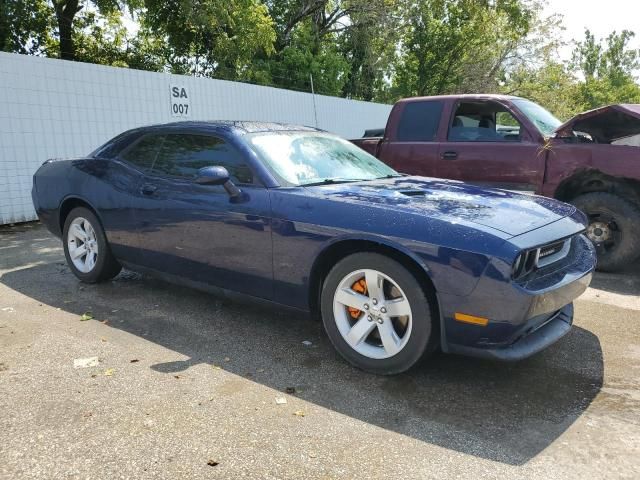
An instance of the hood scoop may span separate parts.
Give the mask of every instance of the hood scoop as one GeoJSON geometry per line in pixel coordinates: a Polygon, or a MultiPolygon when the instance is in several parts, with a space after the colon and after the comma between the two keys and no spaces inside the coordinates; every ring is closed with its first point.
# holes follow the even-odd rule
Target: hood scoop
{"type": "Polygon", "coordinates": [[[411,190],[402,190],[398,191],[400,194],[411,197],[424,196],[427,194],[424,190],[410,189],[411,190]]]}

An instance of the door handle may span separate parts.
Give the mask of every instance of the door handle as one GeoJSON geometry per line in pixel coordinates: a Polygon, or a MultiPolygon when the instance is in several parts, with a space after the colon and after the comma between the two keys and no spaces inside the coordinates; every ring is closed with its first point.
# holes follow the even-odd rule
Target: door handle
{"type": "Polygon", "coordinates": [[[454,151],[447,151],[442,153],[441,158],[447,160],[454,160],[458,158],[458,153],[454,151]]]}
{"type": "Polygon", "coordinates": [[[141,190],[142,194],[147,195],[151,195],[155,193],[158,187],[152,184],[143,184],[141,188],[141,190]]]}

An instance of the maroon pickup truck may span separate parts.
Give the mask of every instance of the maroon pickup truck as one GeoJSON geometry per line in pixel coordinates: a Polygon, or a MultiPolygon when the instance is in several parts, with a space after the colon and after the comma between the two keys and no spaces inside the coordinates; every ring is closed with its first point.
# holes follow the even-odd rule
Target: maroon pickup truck
{"type": "Polygon", "coordinates": [[[366,130],[364,138],[352,141],[400,172],[417,175],[453,179],[494,187],[528,191],[574,204],[588,215],[590,223],[586,233],[594,243],[598,252],[599,269],[609,271],[618,270],[640,257],[640,105],[611,105],[580,114],[564,124],[538,104],[522,98],[497,95],[453,95],[402,99],[393,106],[385,130],[366,130]]]}

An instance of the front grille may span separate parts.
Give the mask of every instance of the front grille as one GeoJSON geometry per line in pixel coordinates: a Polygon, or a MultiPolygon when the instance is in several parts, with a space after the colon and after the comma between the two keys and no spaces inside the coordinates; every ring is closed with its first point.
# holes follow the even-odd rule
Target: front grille
{"type": "Polygon", "coordinates": [[[537,249],[538,251],[536,266],[539,268],[547,266],[564,258],[569,254],[571,247],[572,239],[570,238],[563,241],[543,246],[537,249]]]}
{"type": "Polygon", "coordinates": [[[529,278],[536,270],[551,268],[558,262],[568,257],[573,241],[573,237],[558,241],[525,251],[520,254],[514,265],[513,278],[518,280],[529,278]]]}
{"type": "Polygon", "coordinates": [[[538,256],[540,259],[559,252],[563,247],[564,246],[564,242],[559,242],[554,244],[546,246],[540,248],[539,251],[540,252],[538,256]]]}

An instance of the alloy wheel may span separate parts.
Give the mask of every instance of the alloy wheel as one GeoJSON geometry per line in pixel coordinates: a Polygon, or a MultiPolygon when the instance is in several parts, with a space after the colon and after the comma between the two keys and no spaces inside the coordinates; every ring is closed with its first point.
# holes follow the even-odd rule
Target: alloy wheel
{"type": "Polygon", "coordinates": [[[371,269],[362,269],[350,273],[341,280],[334,295],[333,310],[336,324],[343,338],[350,347],[361,355],[374,359],[382,359],[391,357],[399,353],[406,345],[411,335],[412,323],[412,314],[410,302],[398,284],[393,279],[381,272],[371,269]]]}
{"type": "Polygon", "coordinates": [[[82,273],[88,273],[92,271],[96,264],[99,252],[99,248],[94,228],[88,220],[81,217],[77,217],[71,223],[68,230],[67,241],[69,256],[75,268],[82,273]]]}

